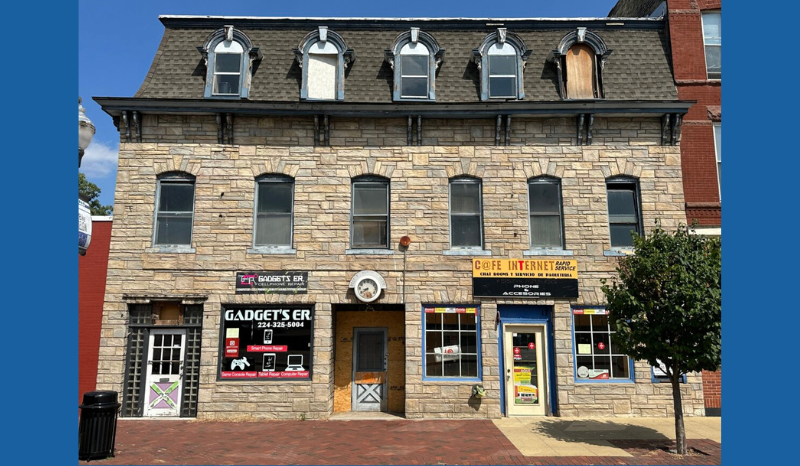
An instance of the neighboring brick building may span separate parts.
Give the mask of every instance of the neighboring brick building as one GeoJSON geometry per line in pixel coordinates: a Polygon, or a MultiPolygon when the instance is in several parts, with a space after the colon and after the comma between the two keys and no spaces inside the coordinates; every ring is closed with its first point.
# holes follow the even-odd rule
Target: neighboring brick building
{"type": "MultiPolygon", "coordinates": [[[[721,236],[721,0],[620,0],[609,13],[609,17],[664,17],[668,25],[673,70],[679,99],[697,101],[683,118],[681,153],[687,222],[698,221],[697,233],[721,236]]],[[[714,373],[704,372],[704,387],[715,387],[705,391],[705,404],[707,415],[721,415],[721,370],[714,373]]]]}
{"type": "Polygon", "coordinates": [[[82,395],[87,392],[95,390],[97,380],[99,353],[105,291],[112,223],[112,217],[100,216],[92,216],[92,235],[90,248],[85,256],[79,256],[79,401],[82,402],[82,395]]]}
{"type": "MultiPolygon", "coordinates": [[[[462,417],[495,418],[505,415],[618,416],[671,415],[671,386],[657,383],[650,365],[613,352],[600,287],[630,246],[630,230],[647,231],[658,217],[667,229],[685,220],[680,151],[680,120],[692,103],[679,100],[670,69],[664,20],[422,19],[300,19],[164,16],[165,33],[145,81],[134,97],[95,97],[120,128],[121,140],[98,387],[123,392],[123,416],[183,416],[203,418],[323,418],[344,410],[400,411],[410,418],[462,417]],[[472,396],[476,384],[485,387],[485,397],[472,396]]],[[[682,390],[686,415],[703,415],[701,375],[689,374],[682,390]]]]}

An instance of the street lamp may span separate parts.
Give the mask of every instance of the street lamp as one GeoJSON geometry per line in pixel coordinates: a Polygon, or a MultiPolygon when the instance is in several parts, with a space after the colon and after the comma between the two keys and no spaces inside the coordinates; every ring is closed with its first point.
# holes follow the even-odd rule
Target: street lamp
{"type": "MultiPolygon", "coordinates": [[[[79,255],[85,255],[91,240],[92,227],[91,212],[89,205],[90,198],[84,195],[79,192],[79,255]]],[[[79,168],[86,149],[90,144],[95,133],[95,127],[91,121],[85,114],[85,110],[81,103],[81,99],[79,96],[79,168]]]]}
{"type": "Polygon", "coordinates": [[[81,99],[79,96],[79,169],[80,167],[82,158],[86,149],[89,146],[96,131],[94,124],[91,121],[85,114],[85,110],[81,103],[81,99]]]}

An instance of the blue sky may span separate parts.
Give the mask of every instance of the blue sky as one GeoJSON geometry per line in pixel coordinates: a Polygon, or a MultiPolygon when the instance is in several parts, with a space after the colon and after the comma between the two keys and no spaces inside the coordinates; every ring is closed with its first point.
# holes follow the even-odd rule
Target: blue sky
{"type": "Polygon", "coordinates": [[[97,129],[96,135],[83,160],[81,168],[89,180],[101,187],[100,203],[113,204],[119,137],[110,117],[93,101],[91,97],[131,97],[139,88],[148,70],[163,34],[163,27],[158,19],[159,15],[273,16],[322,17],[605,17],[617,0],[539,0],[524,2],[492,2],[473,0],[459,0],[391,3],[359,0],[340,2],[309,0],[295,2],[194,0],[190,2],[141,0],[123,7],[121,3],[105,0],[80,0],[78,13],[79,25],[79,92],[88,117],[93,121],[97,129]]]}

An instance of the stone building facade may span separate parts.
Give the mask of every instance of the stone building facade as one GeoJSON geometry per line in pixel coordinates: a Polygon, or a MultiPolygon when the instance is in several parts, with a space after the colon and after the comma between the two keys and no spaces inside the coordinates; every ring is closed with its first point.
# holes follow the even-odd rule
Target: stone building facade
{"type": "MultiPolygon", "coordinates": [[[[336,412],[370,409],[403,413],[408,418],[497,418],[505,415],[614,416],[666,416],[672,413],[671,389],[647,363],[613,354],[604,317],[601,280],[613,277],[617,258],[628,251],[609,240],[614,181],[624,180],[638,211],[637,226],[645,235],[658,218],[668,230],[685,221],[678,119],[692,104],[678,100],[663,50],[663,22],[647,20],[609,26],[603,21],[504,20],[503,32],[481,20],[286,20],[247,18],[161,17],[167,30],[147,79],[135,98],[95,98],[119,125],[121,139],[97,387],[123,393],[123,416],[185,416],[209,419],[324,419],[336,412]],[[385,57],[370,50],[370,44],[402,37],[407,26],[429,32],[448,53],[435,78],[436,99],[425,104],[396,102],[383,78],[379,90],[367,84],[385,57]],[[317,40],[336,30],[334,45],[355,52],[359,61],[350,61],[342,103],[303,100],[304,78],[294,79],[291,49],[277,45],[283,40],[302,44],[316,30],[317,40]],[[524,72],[525,97],[480,103],[480,71],[462,51],[477,47],[488,33],[501,37],[513,31],[533,48],[524,72]],[[603,91],[593,100],[570,99],[559,95],[559,72],[546,55],[574,30],[588,27],[615,49],[603,66],[603,91]],[[216,35],[239,40],[258,66],[244,67],[250,98],[215,99],[202,96],[208,75],[199,56],[184,67],[176,56],[202,47],[216,35]],[[558,262],[574,267],[578,292],[535,297],[489,297],[476,293],[475,278],[487,267],[518,267],[551,273],[558,262]],[[254,244],[260,209],[259,182],[265,175],[291,183],[291,247],[267,249],[254,244]],[[354,247],[354,214],[355,186],[361,179],[387,187],[386,247],[354,247]],[[557,179],[562,247],[532,248],[531,182],[557,179]],[[181,245],[165,243],[157,230],[166,228],[164,180],[176,172],[191,190],[190,241],[181,245]],[[467,180],[478,185],[480,246],[471,248],[454,247],[453,180],[467,180]],[[297,292],[243,293],[247,278],[265,271],[288,277],[306,274],[297,292]],[[276,320],[247,321],[248,310],[313,316],[282,346],[279,339],[292,331],[276,320]],[[352,281],[364,274],[374,280],[379,298],[356,294],[352,281]],[[637,58],[653,65],[644,78],[613,58],[637,58]],[[282,95],[286,68],[295,94],[282,95]],[[307,346],[299,335],[310,326],[307,346]]],[[[703,415],[703,389],[700,374],[688,374],[682,388],[686,415],[703,415]]],[[[495,280],[493,287],[524,282],[495,280]]]]}

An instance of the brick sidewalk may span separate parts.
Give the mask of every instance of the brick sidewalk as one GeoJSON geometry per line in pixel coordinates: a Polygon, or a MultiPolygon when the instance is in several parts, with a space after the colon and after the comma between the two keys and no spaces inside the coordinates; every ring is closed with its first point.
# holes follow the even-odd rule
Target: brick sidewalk
{"type": "Polygon", "coordinates": [[[690,440],[688,445],[698,451],[694,455],[681,458],[663,451],[668,441],[614,441],[615,445],[630,453],[632,457],[524,457],[492,422],[487,420],[387,421],[301,421],[221,422],[159,420],[122,420],[118,425],[115,458],[95,462],[102,465],[110,464],[334,464],[548,464],[721,464],[721,444],[708,440],[690,440]]]}

